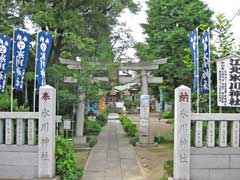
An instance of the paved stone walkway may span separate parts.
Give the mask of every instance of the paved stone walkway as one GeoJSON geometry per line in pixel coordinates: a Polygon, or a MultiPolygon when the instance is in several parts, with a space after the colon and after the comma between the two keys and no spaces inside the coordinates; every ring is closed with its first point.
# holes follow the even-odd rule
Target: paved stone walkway
{"type": "Polygon", "coordinates": [[[93,149],[87,162],[84,173],[83,180],[145,180],[142,174],[141,169],[136,158],[136,154],[133,148],[129,143],[129,139],[126,136],[121,125],[119,120],[109,120],[107,124],[103,129],[98,138],[98,143],[93,149]]]}

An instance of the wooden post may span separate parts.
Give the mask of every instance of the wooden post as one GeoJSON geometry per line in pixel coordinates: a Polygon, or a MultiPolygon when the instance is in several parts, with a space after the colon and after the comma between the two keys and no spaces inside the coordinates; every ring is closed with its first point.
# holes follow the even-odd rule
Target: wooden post
{"type": "Polygon", "coordinates": [[[191,89],[183,85],[175,89],[175,114],[174,135],[174,180],[190,180],[190,139],[191,133],[190,135],[191,121],[191,89]]]}
{"type": "Polygon", "coordinates": [[[39,97],[39,142],[38,149],[39,153],[38,157],[39,165],[38,174],[39,172],[39,178],[42,179],[54,178],[55,174],[55,130],[56,108],[56,90],[52,87],[47,85],[40,88],[39,97]]]}

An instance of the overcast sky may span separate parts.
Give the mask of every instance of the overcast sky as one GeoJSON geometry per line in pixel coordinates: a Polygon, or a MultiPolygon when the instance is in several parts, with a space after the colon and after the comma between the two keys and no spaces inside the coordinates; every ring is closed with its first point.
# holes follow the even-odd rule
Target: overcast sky
{"type": "MultiPolygon", "coordinates": [[[[141,6],[141,11],[134,15],[127,10],[124,11],[119,19],[120,22],[126,22],[127,27],[128,27],[133,30],[132,34],[136,42],[144,42],[145,38],[142,27],[140,25],[141,23],[145,23],[147,19],[146,11],[147,9],[146,0],[134,0],[135,2],[139,2],[141,6]]],[[[215,12],[215,16],[216,15],[220,13],[224,13],[229,20],[233,18],[233,17],[237,12],[240,8],[240,0],[202,0],[207,3],[210,9],[211,9],[215,12]]],[[[239,44],[240,40],[240,16],[237,16],[233,19],[232,24],[232,30],[234,33],[234,37],[237,41],[239,44]]],[[[131,49],[128,52],[129,56],[134,57],[134,54],[135,50],[131,49]]]]}

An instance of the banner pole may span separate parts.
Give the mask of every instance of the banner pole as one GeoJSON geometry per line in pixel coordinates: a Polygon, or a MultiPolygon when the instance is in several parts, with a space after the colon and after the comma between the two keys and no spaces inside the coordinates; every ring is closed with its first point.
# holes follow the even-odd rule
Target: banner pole
{"type": "Polygon", "coordinates": [[[13,36],[12,51],[12,65],[11,63],[12,67],[11,84],[11,112],[13,112],[13,95],[14,91],[13,93],[14,87],[13,89],[14,74],[14,48],[15,44],[14,39],[15,33],[15,29],[13,26],[13,36]]]}
{"type": "Polygon", "coordinates": [[[211,43],[210,38],[210,28],[208,28],[209,41],[208,44],[209,48],[208,46],[209,50],[209,52],[208,51],[209,55],[209,58],[208,63],[209,61],[208,65],[209,63],[209,113],[211,113],[211,60],[210,62],[211,58],[211,54],[210,53],[211,53],[210,48],[210,41],[211,43]]]}
{"type": "Polygon", "coordinates": [[[198,40],[198,27],[196,28],[197,34],[197,50],[196,48],[197,54],[197,59],[196,57],[197,63],[197,113],[199,113],[199,54],[198,45],[199,47],[198,40]]]}
{"type": "Polygon", "coordinates": [[[35,112],[36,106],[36,85],[37,71],[37,62],[38,48],[38,39],[39,33],[37,33],[37,37],[36,50],[35,65],[34,81],[34,89],[33,104],[33,112],[35,112]]]}

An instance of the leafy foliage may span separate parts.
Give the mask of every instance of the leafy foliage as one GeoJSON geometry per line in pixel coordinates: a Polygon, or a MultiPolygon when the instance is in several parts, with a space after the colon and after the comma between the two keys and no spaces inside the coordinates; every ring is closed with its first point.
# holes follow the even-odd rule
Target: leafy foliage
{"type": "Polygon", "coordinates": [[[165,162],[164,165],[164,177],[163,177],[159,180],[168,180],[168,177],[173,177],[173,161],[171,160],[169,160],[165,162]]]}
{"type": "Polygon", "coordinates": [[[102,126],[104,126],[107,122],[108,114],[105,110],[105,112],[103,112],[98,115],[97,114],[96,121],[102,126]]]}
{"type": "Polygon", "coordinates": [[[155,142],[159,144],[164,143],[173,143],[174,142],[174,138],[173,135],[168,135],[170,136],[162,136],[156,137],[155,135],[154,139],[154,143],[155,142]]]}
{"type": "MultiPolygon", "coordinates": [[[[147,44],[137,44],[138,54],[142,61],[149,61],[156,59],[167,57],[168,59],[168,63],[160,66],[160,68],[153,73],[156,76],[161,76],[165,79],[162,88],[165,95],[165,101],[170,102],[170,104],[173,104],[173,90],[180,85],[183,84],[191,86],[192,81],[193,71],[189,70],[188,66],[183,63],[183,60],[187,61],[185,57],[186,55],[184,49],[189,48],[188,39],[187,34],[201,24],[211,25],[211,20],[212,12],[208,9],[206,4],[199,0],[174,0],[170,1],[164,0],[148,0],[149,9],[147,13],[148,15],[148,23],[142,25],[147,35],[147,44]],[[178,69],[176,72],[176,66],[178,69]]],[[[158,94],[158,88],[155,88],[153,93],[158,94]]],[[[189,57],[187,62],[191,62],[191,57],[189,57]]]]}
{"type": "Polygon", "coordinates": [[[84,133],[87,134],[96,134],[100,133],[101,129],[101,124],[99,122],[91,120],[86,120],[84,123],[84,133]]]}
{"type": "Polygon", "coordinates": [[[136,136],[132,137],[131,136],[129,143],[133,145],[133,146],[137,146],[136,145],[139,140],[140,139],[136,136]]]}
{"type": "Polygon", "coordinates": [[[71,141],[63,138],[64,137],[59,136],[57,137],[56,138],[56,155],[55,153],[56,159],[56,171],[57,175],[60,175],[61,179],[64,180],[79,180],[83,173],[83,170],[78,167],[77,162],[76,156],[74,150],[73,151],[73,146],[71,141]]]}
{"type": "Polygon", "coordinates": [[[120,119],[120,120],[122,124],[124,129],[128,136],[133,137],[135,137],[137,132],[136,124],[135,124],[126,116],[122,116],[120,119]]]}
{"type": "MultiPolygon", "coordinates": [[[[35,33],[41,30],[46,31],[54,36],[54,41],[47,67],[47,75],[46,73],[47,84],[51,85],[57,89],[57,113],[61,113],[66,114],[72,112],[68,104],[73,104],[78,102],[79,98],[75,95],[79,93],[79,86],[82,93],[86,93],[86,96],[90,99],[97,100],[97,95],[99,91],[107,91],[109,87],[106,83],[91,83],[92,76],[96,71],[104,69],[103,65],[110,64],[106,69],[106,74],[98,73],[99,76],[105,75],[108,76],[113,68],[112,62],[114,58],[112,46],[112,36],[111,32],[112,28],[116,23],[116,19],[123,9],[127,8],[134,13],[138,10],[137,4],[130,0],[122,0],[118,1],[112,0],[104,0],[100,1],[92,0],[87,1],[83,0],[79,1],[59,0],[61,1],[51,0],[44,0],[38,1],[30,0],[8,1],[4,0],[0,6],[1,11],[0,16],[1,23],[0,30],[4,35],[12,36],[12,27],[29,28],[35,33]],[[59,57],[73,59],[77,57],[81,57],[81,63],[84,68],[80,74],[78,70],[70,70],[64,65],[60,65],[59,57]],[[63,80],[65,76],[71,76],[75,77],[79,80],[77,84],[64,84],[63,80]],[[100,62],[102,65],[85,66],[85,62],[100,62]],[[24,26],[31,24],[30,26],[24,26]]],[[[28,94],[20,92],[16,96],[18,99],[19,105],[33,102],[32,95],[33,84],[32,77],[29,77],[25,83],[26,87],[25,90],[28,94]]],[[[26,74],[30,75],[34,74],[34,67],[36,47],[36,43],[32,43],[28,68],[26,74]]],[[[36,42],[36,36],[33,34],[32,40],[36,42]]]]}
{"type": "Polygon", "coordinates": [[[87,142],[91,148],[92,147],[95,146],[97,143],[97,138],[95,137],[89,136],[91,137],[87,137],[87,142]]]}
{"type": "Polygon", "coordinates": [[[172,177],[173,175],[173,161],[171,160],[169,160],[164,163],[164,167],[165,173],[169,176],[167,177],[172,177]]]}
{"type": "Polygon", "coordinates": [[[218,46],[215,53],[217,53],[217,56],[220,57],[225,57],[229,55],[232,50],[233,52],[234,47],[233,46],[234,43],[233,32],[231,32],[230,27],[231,29],[231,24],[229,20],[226,18],[224,14],[220,14],[216,17],[216,21],[214,25],[214,30],[217,34],[217,40],[218,46]]]}
{"type": "Polygon", "coordinates": [[[174,113],[170,111],[164,111],[162,114],[162,118],[169,119],[169,118],[173,118],[174,117],[174,113]]]}
{"type": "MultiPolygon", "coordinates": [[[[11,103],[10,92],[10,87],[8,87],[4,90],[6,91],[2,94],[0,94],[0,111],[10,111],[11,107],[11,103]]],[[[13,105],[13,109],[15,112],[18,108],[17,100],[15,99],[14,98],[13,105]]]]}

